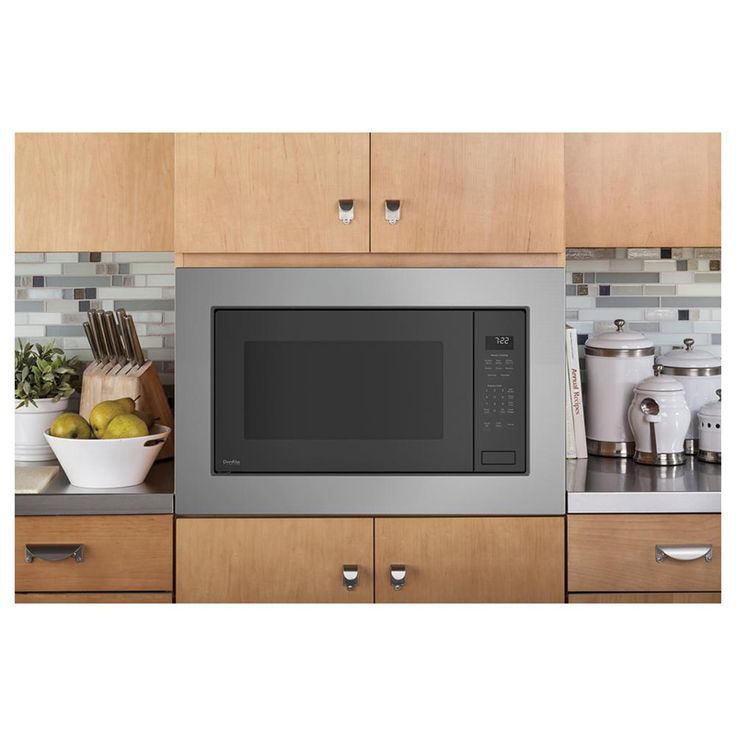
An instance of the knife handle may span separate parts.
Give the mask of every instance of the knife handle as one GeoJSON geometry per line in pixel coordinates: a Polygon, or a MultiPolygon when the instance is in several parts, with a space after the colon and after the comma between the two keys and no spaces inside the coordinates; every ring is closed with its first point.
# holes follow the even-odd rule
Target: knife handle
{"type": "Polygon", "coordinates": [[[106,312],[104,315],[104,323],[108,342],[112,350],[112,355],[115,362],[119,364],[122,358],[122,351],[119,350],[119,338],[116,334],[116,329],[112,312],[106,312]]]}
{"type": "Polygon", "coordinates": [[[126,321],[126,310],[123,308],[119,308],[115,310],[118,318],[119,331],[122,337],[122,342],[126,359],[129,362],[137,364],[137,361],[134,352],[130,335],[126,321]]]}
{"type": "Polygon", "coordinates": [[[89,314],[91,318],[94,322],[95,330],[97,334],[99,347],[100,345],[101,354],[105,362],[111,362],[113,359],[113,352],[108,340],[104,317],[104,310],[91,310],[89,314]]]}
{"type": "Polygon", "coordinates": [[[138,336],[134,321],[130,315],[126,315],[125,320],[127,326],[136,360],[142,366],[146,361],[138,336]]]}
{"type": "Polygon", "coordinates": [[[83,328],[91,348],[94,360],[98,362],[100,361],[100,351],[94,334],[88,322],[83,322],[83,328]]]}

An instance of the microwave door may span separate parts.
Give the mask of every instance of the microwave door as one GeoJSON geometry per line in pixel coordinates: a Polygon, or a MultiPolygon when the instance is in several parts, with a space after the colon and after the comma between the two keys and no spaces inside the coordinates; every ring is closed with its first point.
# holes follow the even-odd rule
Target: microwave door
{"type": "Polygon", "coordinates": [[[473,473],[473,312],[465,310],[319,310],[219,309],[214,311],[214,358],[213,473],[473,473]]]}

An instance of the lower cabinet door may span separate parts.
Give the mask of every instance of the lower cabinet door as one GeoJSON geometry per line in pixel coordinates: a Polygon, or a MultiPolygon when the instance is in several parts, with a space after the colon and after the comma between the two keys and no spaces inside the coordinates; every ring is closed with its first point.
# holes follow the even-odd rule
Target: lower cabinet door
{"type": "Polygon", "coordinates": [[[376,518],[375,525],[376,602],[397,602],[450,603],[477,602],[564,602],[564,517],[487,517],[483,518],[376,518]]]}
{"type": "Polygon", "coordinates": [[[209,519],[179,519],[177,523],[176,546],[176,602],[347,602],[373,602],[373,518],[213,518],[209,519]]]}

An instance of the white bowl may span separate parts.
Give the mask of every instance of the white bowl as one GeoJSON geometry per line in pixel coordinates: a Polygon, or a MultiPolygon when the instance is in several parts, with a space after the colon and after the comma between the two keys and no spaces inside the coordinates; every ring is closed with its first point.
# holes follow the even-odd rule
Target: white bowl
{"type": "Polygon", "coordinates": [[[58,438],[50,435],[48,429],[44,434],[49,445],[53,451],[72,485],[84,488],[111,488],[133,486],[143,482],[171,431],[169,427],[155,424],[150,435],[137,438],[89,440],[58,438]]]}

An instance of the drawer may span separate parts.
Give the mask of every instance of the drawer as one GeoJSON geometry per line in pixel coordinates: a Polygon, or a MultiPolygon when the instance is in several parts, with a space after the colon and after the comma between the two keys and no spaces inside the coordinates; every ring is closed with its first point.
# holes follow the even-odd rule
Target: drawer
{"type": "Polygon", "coordinates": [[[721,546],[720,541],[720,514],[644,514],[606,515],[569,515],[568,520],[568,590],[584,592],[675,592],[720,591],[721,546]],[[710,545],[712,553],[710,561],[701,556],[694,559],[676,559],[704,545],[710,545]],[[662,556],[658,562],[657,548],[669,551],[672,556],[662,556]]]}
{"type": "Polygon", "coordinates": [[[582,593],[569,595],[568,603],[584,604],[597,603],[721,603],[721,593],[713,593],[582,593]]]}
{"type": "Polygon", "coordinates": [[[16,593],[15,598],[15,603],[169,603],[173,603],[172,593],[139,593],[132,592],[128,593],[16,593]]]}
{"type": "Polygon", "coordinates": [[[15,543],[16,592],[135,591],[171,591],[173,567],[173,521],[171,515],[123,515],[119,516],[30,516],[16,517],[15,524],[16,537],[15,543]],[[78,546],[81,550],[80,562],[67,555],[78,546]],[[27,561],[27,549],[35,556],[32,562],[27,561]]]}

